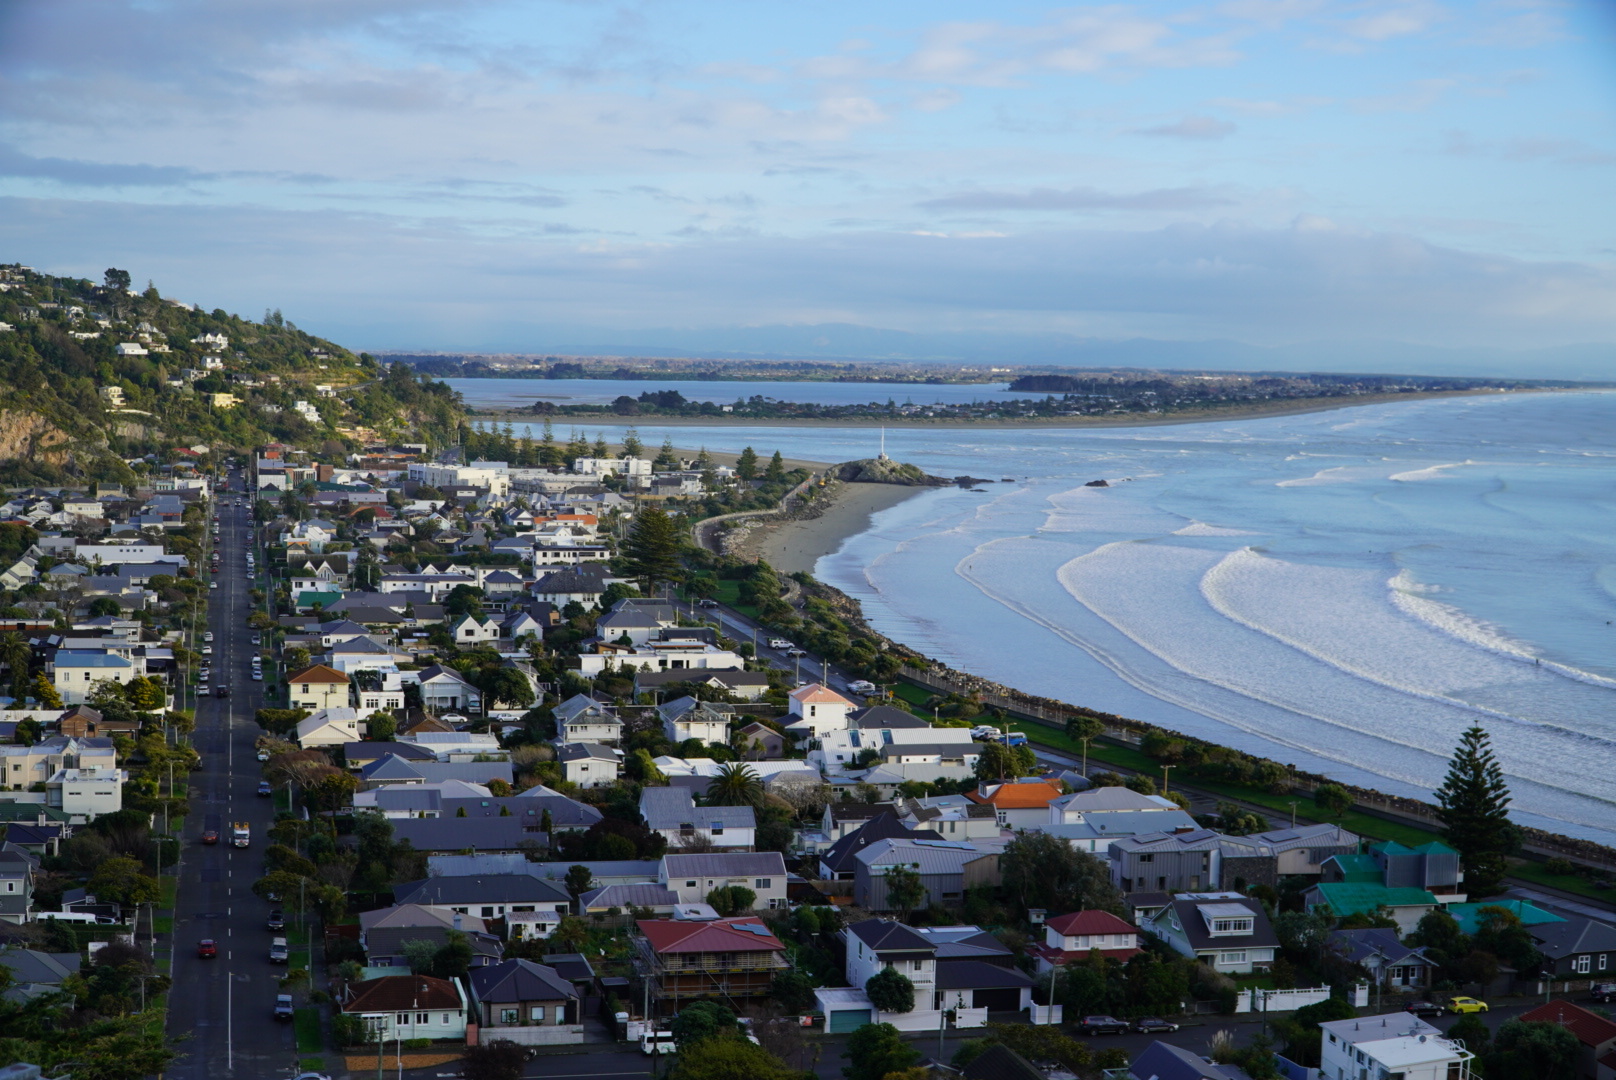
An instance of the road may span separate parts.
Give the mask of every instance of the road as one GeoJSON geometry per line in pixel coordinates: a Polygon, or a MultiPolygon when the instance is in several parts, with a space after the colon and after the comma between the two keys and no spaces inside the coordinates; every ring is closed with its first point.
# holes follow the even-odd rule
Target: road
{"type": "MultiPolygon", "coordinates": [[[[216,541],[222,556],[219,575],[202,575],[220,586],[211,595],[208,627],[214,633],[212,685],[229,685],[232,695],[226,699],[198,696],[194,744],[204,764],[192,777],[192,811],[186,820],[175,912],[168,1029],[171,1036],[186,1039],[169,1074],[182,1080],[201,1080],[221,1076],[277,1077],[295,1075],[297,1062],[292,1027],[271,1019],[278,978],[285,970],[266,959],[271,936],[266,926],[270,905],[252,894],[251,885],[262,873],[262,852],[273,817],[272,801],[255,794],[261,776],[253,744],[259,730],[253,720],[263,684],[251,680],[252,632],[245,625],[251,606],[245,560],[250,509],[219,505],[216,541]],[[252,845],[244,850],[229,846],[229,824],[235,820],[251,823],[252,845]],[[222,825],[219,845],[202,846],[199,835],[211,815],[222,825]],[[199,959],[194,945],[204,937],[217,940],[217,959],[199,959]]],[[[241,491],[240,474],[231,475],[232,492],[241,491]]]]}

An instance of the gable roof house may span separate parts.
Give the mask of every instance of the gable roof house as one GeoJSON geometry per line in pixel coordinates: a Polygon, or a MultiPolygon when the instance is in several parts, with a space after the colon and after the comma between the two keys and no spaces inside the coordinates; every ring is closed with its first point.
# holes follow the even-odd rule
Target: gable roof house
{"type": "Polygon", "coordinates": [[[696,806],[689,788],[655,786],[642,788],[639,809],[647,827],[663,836],[673,852],[681,846],[699,840],[709,843],[716,849],[749,851],[755,846],[756,814],[751,806],[696,806]]]}
{"type": "Polygon", "coordinates": [[[1041,973],[1070,962],[1087,958],[1097,949],[1104,958],[1125,962],[1140,952],[1138,928],[1115,915],[1101,910],[1085,910],[1056,916],[1045,921],[1045,942],[1030,945],[1028,952],[1036,958],[1037,970],[1041,973]]]}
{"type": "Polygon", "coordinates": [[[622,740],[623,723],[614,707],[596,700],[584,694],[578,694],[553,707],[558,742],[589,742],[615,745],[622,740]]]}
{"type": "Polygon", "coordinates": [[[693,738],[705,744],[727,745],[730,719],[733,714],[721,706],[684,696],[658,706],[657,713],[663,724],[665,736],[675,745],[693,738]]]}
{"type": "Polygon", "coordinates": [[[394,890],[398,904],[413,904],[485,919],[503,917],[509,912],[526,912],[544,909],[565,913],[571,911],[571,897],[565,887],[557,882],[523,873],[434,877],[401,886],[394,890]]]}
{"type": "Polygon", "coordinates": [[[1423,947],[1415,947],[1403,944],[1394,930],[1378,927],[1331,931],[1326,941],[1326,948],[1349,962],[1365,969],[1377,984],[1401,991],[1419,990],[1432,986],[1437,964],[1427,956],[1423,947]]]}
{"type": "Polygon", "coordinates": [[[389,976],[347,984],[338,1005],[343,1013],[359,1017],[362,1022],[379,1029],[382,1039],[406,1039],[415,1038],[463,1040],[466,1034],[468,1005],[466,994],[457,979],[446,980],[414,974],[389,976]]]}
{"type": "Polygon", "coordinates": [[[683,854],[668,854],[663,857],[658,874],[658,882],[677,895],[681,904],[704,903],[709,892],[718,887],[742,886],[756,893],[755,907],[761,911],[787,906],[787,873],[783,857],[778,851],[683,854]]]}
{"type": "Polygon", "coordinates": [[[499,641],[500,636],[500,624],[492,618],[479,619],[468,613],[451,625],[450,632],[457,645],[472,645],[499,641]]]}
{"type": "Polygon", "coordinates": [[[1180,894],[1155,916],[1144,923],[1142,929],[1160,938],[1181,954],[1209,964],[1223,973],[1248,973],[1271,966],[1279,942],[1259,901],[1231,892],[1180,894]]]}
{"type": "Polygon", "coordinates": [[[762,671],[748,671],[740,668],[680,669],[661,671],[648,671],[642,668],[634,675],[635,692],[647,694],[676,683],[708,687],[754,703],[762,698],[769,686],[767,673],[762,671]]]}
{"type": "Polygon", "coordinates": [[[1249,1074],[1237,1065],[1222,1065],[1189,1050],[1170,1043],[1155,1041],[1137,1056],[1129,1067],[1126,1080],[1250,1080],[1249,1074]]]}
{"type": "Polygon", "coordinates": [[[1123,787],[1100,787],[1064,796],[1050,802],[1046,824],[1031,827],[1061,837],[1076,849],[1106,856],[1111,841],[1136,834],[1200,829],[1193,817],[1169,799],[1162,796],[1140,794],[1123,787]]]}
{"type": "Polygon", "coordinates": [[[1565,1028],[1573,1034],[1582,1047],[1582,1054],[1577,1069],[1578,1077],[1590,1080],[1609,1080],[1616,1071],[1616,1022],[1568,1001],[1556,999],[1522,1014],[1519,1019],[1524,1022],[1552,1023],[1565,1028]]]}
{"type": "Polygon", "coordinates": [[[439,664],[432,664],[417,673],[423,707],[434,712],[461,710],[474,713],[480,711],[482,704],[481,693],[456,670],[439,664]]]}
{"type": "Polygon", "coordinates": [[[800,738],[817,737],[827,732],[845,730],[849,727],[848,714],[857,707],[856,703],[820,683],[811,683],[793,690],[788,696],[789,715],[795,719],[786,725],[786,730],[800,738]]]}
{"type": "MultiPolygon", "coordinates": [[[[289,707],[316,710],[344,707],[349,703],[350,680],[347,675],[322,664],[315,664],[287,678],[289,707]]],[[[352,738],[357,740],[357,731],[352,738]]]]}
{"type": "Polygon", "coordinates": [[[1064,795],[1059,786],[1042,780],[1030,780],[1026,782],[983,783],[976,792],[966,792],[966,798],[979,804],[993,806],[999,825],[1018,829],[1046,824],[1050,817],[1050,804],[1064,795]]]}
{"type": "Polygon", "coordinates": [[[840,935],[845,947],[845,971],[849,985],[863,989],[871,978],[890,967],[907,977],[914,986],[917,1008],[935,1008],[937,965],[935,943],[906,925],[889,919],[871,918],[846,926],[840,935]]]}
{"type": "Polygon", "coordinates": [[[441,947],[448,942],[450,933],[457,932],[463,935],[472,953],[470,965],[473,970],[499,963],[503,955],[503,945],[498,936],[483,930],[468,928],[465,923],[482,921],[454,914],[448,924],[426,923],[411,925],[373,926],[362,933],[367,967],[409,968],[409,962],[403,945],[411,941],[429,941],[441,947]]]}
{"type": "Polygon", "coordinates": [[[515,1037],[513,1041],[551,1045],[584,1042],[579,990],[551,967],[523,959],[513,959],[472,971],[469,977],[474,1011],[478,1025],[489,1032],[486,1037],[515,1037]]]}
{"type": "Polygon", "coordinates": [[[582,787],[601,787],[615,784],[621,772],[623,757],[622,751],[598,743],[586,742],[560,743],[555,744],[556,761],[562,766],[565,779],[582,787]]]}
{"type": "Polygon", "coordinates": [[[306,749],[317,747],[344,746],[351,742],[359,741],[359,710],[344,705],[339,707],[322,707],[298,723],[294,737],[301,748],[306,749]]]}
{"type": "Polygon", "coordinates": [[[961,906],[966,889],[981,884],[997,885],[1000,881],[998,852],[980,850],[971,844],[908,838],[890,838],[877,841],[856,853],[853,899],[860,906],[873,911],[893,910],[889,901],[886,877],[888,866],[899,866],[914,870],[920,875],[923,892],[918,908],[936,905],[947,907],[961,906]]]}
{"type": "Polygon", "coordinates": [[[713,997],[736,1001],[769,996],[774,974],[790,968],[783,944],[755,916],[705,921],[641,920],[636,923],[639,934],[634,938],[636,970],[647,985],[655,1016],[664,1016],[679,1010],[684,1001],[713,997]]]}
{"type": "Polygon", "coordinates": [[[1584,917],[1574,916],[1562,922],[1542,923],[1526,927],[1543,958],[1543,971],[1559,977],[1569,979],[1589,977],[1608,981],[1616,976],[1616,927],[1584,917]]]}
{"type": "Polygon", "coordinates": [[[824,880],[855,881],[858,853],[880,840],[892,838],[909,839],[946,839],[930,829],[915,830],[905,826],[889,808],[882,811],[845,834],[819,856],[819,873],[824,880]]]}

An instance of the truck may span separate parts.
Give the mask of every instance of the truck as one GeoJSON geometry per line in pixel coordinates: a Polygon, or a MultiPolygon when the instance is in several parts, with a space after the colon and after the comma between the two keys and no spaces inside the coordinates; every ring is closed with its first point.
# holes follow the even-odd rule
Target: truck
{"type": "Polygon", "coordinates": [[[232,846],[239,848],[247,848],[250,844],[250,825],[246,822],[234,822],[232,826],[232,846]]]}

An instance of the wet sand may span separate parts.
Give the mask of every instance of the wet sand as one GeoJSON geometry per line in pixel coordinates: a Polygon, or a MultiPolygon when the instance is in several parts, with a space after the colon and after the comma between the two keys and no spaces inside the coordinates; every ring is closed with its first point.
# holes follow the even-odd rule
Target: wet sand
{"type": "Polygon", "coordinates": [[[765,524],[756,528],[747,546],[780,573],[812,572],[819,558],[836,552],[847,538],[866,531],[873,515],[933,488],[880,484],[854,483],[842,485],[827,509],[818,518],[765,524]]]}

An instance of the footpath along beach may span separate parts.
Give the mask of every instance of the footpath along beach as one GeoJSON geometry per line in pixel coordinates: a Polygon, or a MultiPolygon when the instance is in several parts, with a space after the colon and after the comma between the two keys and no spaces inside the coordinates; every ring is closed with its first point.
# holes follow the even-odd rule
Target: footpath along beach
{"type": "Polygon", "coordinates": [[[873,516],[932,488],[876,483],[836,484],[836,492],[818,517],[765,523],[756,527],[746,546],[747,551],[757,555],[782,574],[802,572],[813,573],[818,560],[839,550],[847,539],[867,531],[873,516]]]}

